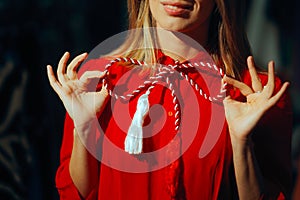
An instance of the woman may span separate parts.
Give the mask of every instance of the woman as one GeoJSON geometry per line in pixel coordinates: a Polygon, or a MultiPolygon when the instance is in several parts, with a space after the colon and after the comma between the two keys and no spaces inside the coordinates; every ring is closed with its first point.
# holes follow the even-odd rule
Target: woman
{"type": "MultiPolygon", "coordinates": [[[[58,65],[58,81],[55,77],[52,68],[48,65],[48,75],[51,85],[60,97],[67,111],[61,155],[61,163],[57,172],[56,181],[59,192],[62,199],[209,199],[288,199],[290,190],[290,144],[291,122],[288,97],[285,93],[288,83],[283,83],[274,76],[274,62],[269,63],[267,73],[257,72],[253,59],[250,55],[250,48],[242,26],[241,13],[242,1],[234,0],[188,0],[184,1],[146,0],[128,0],[130,29],[141,28],[130,33],[125,43],[112,55],[119,55],[143,61],[160,63],[167,66],[187,63],[194,57],[198,56],[194,48],[183,44],[175,32],[166,35],[157,31],[156,37],[147,28],[151,26],[186,34],[203,46],[226,75],[222,80],[233,88],[228,88],[228,95],[217,109],[225,111],[226,121],[222,126],[215,145],[205,156],[199,158],[198,153],[205,138],[205,133],[209,126],[209,122],[203,118],[196,122],[196,134],[190,146],[181,153],[184,137],[177,128],[169,129],[177,118],[183,121],[193,109],[199,110],[201,116],[211,115],[212,101],[207,101],[199,95],[195,96],[197,103],[189,102],[189,96],[194,92],[183,87],[179,88],[178,99],[172,98],[174,88],[165,89],[161,86],[146,87],[131,98],[128,105],[133,121],[135,117],[135,108],[139,109],[139,101],[146,102],[147,109],[147,99],[150,105],[161,104],[168,113],[165,126],[160,131],[163,135],[154,136],[135,143],[130,140],[130,132],[133,122],[130,125],[127,137],[125,131],[118,127],[113,110],[117,103],[106,103],[113,101],[110,92],[124,74],[133,68],[121,67],[129,60],[124,60],[123,63],[111,63],[105,68],[107,62],[102,59],[90,60],[83,65],[77,78],[77,68],[87,58],[87,54],[79,55],[66,67],[70,54],[65,52],[58,65]],[[171,150],[160,156],[166,160],[175,153],[181,155],[165,167],[147,172],[134,173],[117,169],[106,163],[99,162],[91,152],[96,152],[93,148],[106,148],[104,137],[108,137],[113,143],[129,152],[134,160],[140,158],[136,154],[152,151],[161,148],[169,142],[173,142],[171,150]],[[99,92],[87,92],[87,84],[95,77],[106,79],[99,92]],[[101,126],[106,136],[100,135],[96,146],[94,128],[98,122],[88,112],[82,113],[83,110],[97,112],[101,126]],[[171,100],[178,101],[184,98],[184,105],[178,104],[181,110],[179,117],[170,110],[173,105],[171,100]],[[96,96],[97,101],[96,105],[87,103],[96,96]],[[172,51],[165,50],[172,40],[172,51]],[[156,40],[159,45],[159,50],[155,47],[156,40]]],[[[189,81],[202,87],[204,78],[195,75],[196,67],[186,70],[174,67],[178,72],[182,72],[189,81]]],[[[149,124],[147,112],[140,119],[141,126],[149,124]]],[[[110,162],[114,162],[114,154],[108,156],[104,149],[100,157],[107,157],[110,162]]],[[[144,71],[156,74],[156,67],[147,71],[147,65],[144,71]]],[[[185,80],[175,80],[176,86],[181,86],[185,80]]],[[[213,76],[208,75],[211,82],[216,82],[213,76]]],[[[116,163],[121,162],[122,157],[117,157],[116,163]]],[[[194,87],[197,92],[199,88],[194,87]]]]}

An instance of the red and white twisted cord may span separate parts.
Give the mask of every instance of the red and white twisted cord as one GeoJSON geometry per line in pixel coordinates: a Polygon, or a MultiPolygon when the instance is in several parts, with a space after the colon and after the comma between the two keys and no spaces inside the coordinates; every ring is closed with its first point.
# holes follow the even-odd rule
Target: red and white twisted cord
{"type": "MultiPolygon", "coordinates": [[[[154,88],[156,83],[165,79],[164,83],[165,82],[170,90],[173,99],[172,103],[174,104],[175,120],[175,131],[179,131],[180,119],[180,112],[179,103],[178,99],[175,94],[175,90],[173,84],[170,80],[171,75],[178,71],[176,69],[189,68],[202,67],[210,69],[215,71],[222,77],[225,75],[222,69],[217,67],[215,64],[211,65],[210,63],[206,63],[202,62],[192,64],[190,63],[184,64],[180,64],[176,60],[175,65],[171,65],[165,66],[160,64],[158,68],[158,73],[154,76],[152,76],[136,89],[131,92],[131,93],[124,95],[113,94],[113,91],[109,89],[108,90],[109,95],[114,98],[117,99],[129,100],[130,98],[135,96],[143,90],[148,86],[147,92],[150,92],[154,88]]],[[[224,84],[218,95],[214,97],[207,95],[199,85],[191,78],[186,74],[181,71],[179,74],[183,78],[205,99],[211,102],[220,102],[225,95],[226,91],[225,86],[224,84]]],[[[115,63],[120,62],[128,62],[135,65],[141,66],[146,65],[149,65],[145,62],[141,61],[131,58],[120,57],[113,60],[108,64],[106,65],[105,70],[108,71],[111,66],[115,63]]],[[[107,84],[105,87],[107,88],[107,84]]]]}

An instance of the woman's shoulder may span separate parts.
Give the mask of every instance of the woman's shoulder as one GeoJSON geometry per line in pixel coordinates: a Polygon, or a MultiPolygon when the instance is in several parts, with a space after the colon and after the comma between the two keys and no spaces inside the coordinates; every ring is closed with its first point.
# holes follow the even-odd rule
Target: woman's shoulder
{"type": "Polygon", "coordinates": [[[89,71],[94,71],[98,70],[100,71],[104,71],[106,67],[111,61],[109,58],[104,57],[94,58],[90,58],[88,57],[81,65],[79,68],[78,75],[81,76],[84,72],[89,71]]]}

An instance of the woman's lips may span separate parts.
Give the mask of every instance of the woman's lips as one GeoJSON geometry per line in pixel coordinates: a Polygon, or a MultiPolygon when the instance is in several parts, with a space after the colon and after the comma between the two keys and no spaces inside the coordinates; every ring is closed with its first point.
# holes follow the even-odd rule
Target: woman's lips
{"type": "Polygon", "coordinates": [[[166,11],[168,15],[173,16],[178,16],[183,15],[191,11],[192,10],[192,6],[190,5],[181,4],[175,3],[162,3],[163,6],[165,11],[166,11]]]}

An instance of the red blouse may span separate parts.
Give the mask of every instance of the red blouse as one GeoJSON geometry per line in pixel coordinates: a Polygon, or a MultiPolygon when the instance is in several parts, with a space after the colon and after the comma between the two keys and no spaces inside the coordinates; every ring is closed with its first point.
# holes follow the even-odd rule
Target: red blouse
{"type": "MultiPolygon", "coordinates": [[[[161,164],[153,161],[168,160],[168,150],[154,155],[158,158],[146,158],[143,162],[139,156],[126,154],[123,149],[126,132],[130,122],[130,117],[122,117],[123,112],[118,112],[119,109],[128,110],[128,115],[133,116],[136,109],[138,97],[146,92],[142,90],[136,96],[131,98],[129,104],[116,100],[111,99],[100,117],[99,121],[107,139],[112,142],[121,154],[116,154],[109,148],[109,142],[105,141],[102,132],[99,133],[100,153],[96,155],[101,159],[99,170],[99,183],[90,194],[87,199],[111,200],[159,200],[184,199],[188,200],[207,199],[238,199],[233,166],[231,144],[223,109],[222,103],[213,103],[200,95],[198,91],[183,79],[174,80],[174,88],[179,88],[178,98],[181,103],[180,107],[181,111],[180,115],[182,124],[186,124],[181,136],[179,147],[175,149],[175,153],[182,153],[181,157],[172,163],[152,171],[146,172],[142,170],[140,172],[128,171],[133,163],[144,163],[153,165],[153,169],[161,164]],[[178,177],[177,196],[171,199],[169,181],[178,177]],[[174,176],[174,162],[179,170],[174,176]],[[213,112],[221,113],[215,120],[213,112]],[[119,106],[117,111],[113,110],[114,106],[119,106]],[[120,119],[122,124],[125,128],[120,127],[120,119]]],[[[259,166],[264,178],[277,186],[268,190],[273,194],[264,194],[264,199],[284,199],[288,198],[291,180],[290,144],[292,125],[290,104],[288,95],[284,95],[278,103],[266,113],[253,132],[254,149],[259,166]]],[[[143,152],[147,153],[162,149],[171,142],[176,134],[175,127],[175,116],[172,92],[165,85],[158,85],[154,87],[149,96],[150,105],[160,105],[155,112],[159,112],[154,118],[148,117],[144,125],[150,130],[155,130],[155,134],[143,139],[143,152]],[[160,121],[164,121],[162,127],[157,126],[160,121]]],[[[81,198],[69,175],[69,165],[73,142],[73,122],[67,113],[66,115],[63,139],[60,156],[60,164],[56,176],[56,185],[61,199],[77,200],[81,198]]],[[[199,75],[198,70],[190,68],[177,70],[189,76],[203,91],[213,96],[219,92],[220,80],[216,73],[205,73],[212,71],[200,69],[204,72],[199,75]]],[[[129,69],[116,63],[109,68],[110,86],[120,86],[118,91],[132,90],[126,86],[136,80],[130,76],[122,80],[121,78],[129,69]]],[[[103,70],[108,61],[101,59],[87,61],[80,70],[79,75],[88,70],[103,70]]],[[[163,65],[175,64],[174,60],[161,54],[160,60],[163,65]]],[[[245,100],[238,90],[230,90],[232,97],[241,101],[245,100]]],[[[245,71],[241,79],[250,86],[251,80],[249,72],[245,71]]],[[[259,74],[263,84],[267,84],[267,75],[259,74]]],[[[277,77],[275,93],[281,88],[281,82],[277,77]]],[[[134,165],[135,169],[141,169],[134,165]]]]}

